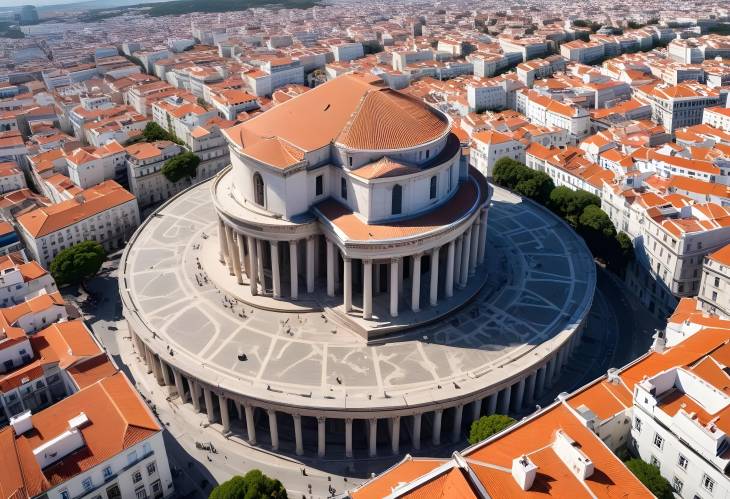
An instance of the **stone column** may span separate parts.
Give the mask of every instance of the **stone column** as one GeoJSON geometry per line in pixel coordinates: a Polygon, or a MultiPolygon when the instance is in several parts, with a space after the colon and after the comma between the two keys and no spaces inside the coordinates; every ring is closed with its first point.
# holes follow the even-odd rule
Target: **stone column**
{"type": "Polygon", "coordinates": [[[164,361],[163,362],[161,358],[158,358],[163,379],[164,385],[169,387],[173,385],[172,379],[171,379],[169,370],[167,366],[164,361]]]}
{"type": "Polygon", "coordinates": [[[464,240],[463,234],[456,238],[455,247],[454,270],[454,280],[457,287],[461,287],[461,269],[463,246],[463,238],[464,240]]]}
{"type": "Polygon", "coordinates": [[[216,419],[215,416],[215,411],[213,403],[213,395],[210,389],[203,387],[203,392],[206,409],[207,418],[209,423],[214,423],[216,419]]]}
{"type": "Polygon", "coordinates": [[[469,275],[473,275],[476,271],[478,251],[478,242],[480,231],[480,221],[478,218],[475,222],[475,226],[472,226],[471,235],[471,243],[469,263],[469,275]]]}
{"type": "Polygon", "coordinates": [[[344,256],[344,278],[343,287],[344,307],[346,313],[352,311],[352,262],[350,258],[344,256]]]}
{"type": "Polygon", "coordinates": [[[334,270],[335,264],[334,243],[328,239],[326,241],[326,255],[327,261],[326,265],[327,283],[327,295],[330,297],[334,297],[335,289],[335,283],[334,270]]]}
{"type": "Polygon", "coordinates": [[[271,257],[272,271],[273,293],[274,298],[281,298],[281,288],[280,275],[279,262],[278,241],[270,241],[271,257]]]}
{"type": "Polygon", "coordinates": [[[301,420],[301,416],[298,414],[294,414],[293,417],[295,435],[296,455],[300,456],[303,455],[303,442],[301,420]]]}
{"type": "Polygon", "coordinates": [[[225,225],[223,221],[219,217],[218,222],[219,252],[219,261],[221,264],[225,264],[227,256],[227,246],[225,238],[225,225]]]}
{"type": "Polygon", "coordinates": [[[532,406],[534,402],[535,390],[536,384],[537,372],[533,372],[527,379],[526,392],[526,398],[525,396],[526,404],[532,406]]]}
{"type": "Polygon", "coordinates": [[[418,254],[413,256],[413,264],[412,287],[411,308],[413,312],[419,312],[420,308],[420,285],[421,263],[422,254],[418,254]]]}
{"type": "Polygon", "coordinates": [[[440,439],[443,410],[439,409],[435,411],[434,410],[433,426],[432,445],[436,446],[440,445],[441,440],[440,439]]]}
{"type": "Polygon", "coordinates": [[[452,442],[455,443],[459,441],[461,432],[461,428],[463,412],[463,405],[457,405],[455,408],[454,418],[452,432],[452,442]]]}
{"type": "Polygon", "coordinates": [[[445,294],[446,298],[451,298],[453,295],[454,271],[455,241],[453,240],[448,243],[447,250],[446,266],[445,285],[445,294]]]}
{"type": "Polygon", "coordinates": [[[230,227],[227,227],[227,232],[229,244],[229,252],[232,256],[232,260],[233,270],[236,277],[237,282],[239,285],[243,284],[243,279],[241,270],[240,255],[239,250],[237,244],[237,239],[236,235],[230,227]]]}
{"type": "Polygon", "coordinates": [[[290,284],[291,290],[290,295],[292,300],[298,300],[298,261],[297,240],[294,241],[289,241],[290,265],[290,284]]]}
{"type": "Polygon", "coordinates": [[[177,392],[182,403],[186,403],[186,395],[183,382],[182,376],[177,369],[173,369],[173,375],[177,392]]]}
{"type": "Polygon", "coordinates": [[[225,253],[226,257],[226,262],[228,267],[229,273],[231,276],[235,275],[234,268],[234,251],[231,242],[232,235],[231,234],[231,227],[225,226],[222,236],[224,244],[226,245],[226,249],[225,253]]]}
{"type": "Polygon", "coordinates": [[[511,397],[511,386],[504,388],[501,392],[501,397],[500,408],[499,410],[501,414],[506,415],[509,413],[511,397]]]}
{"type": "Polygon", "coordinates": [[[556,356],[554,356],[548,361],[546,377],[545,381],[547,386],[551,386],[554,381],[556,362],[556,356]]]}
{"type": "Polygon", "coordinates": [[[373,294],[376,295],[380,293],[382,288],[381,289],[380,266],[381,264],[377,263],[373,263],[373,294]]]}
{"type": "Polygon", "coordinates": [[[264,263],[264,256],[262,250],[262,240],[258,239],[256,241],[257,265],[258,279],[260,283],[260,287],[262,292],[266,293],[266,286],[263,261],[264,263]]]}
{"type": "Polygon", "coordinates": [[[276,411],[272,409],[267,410],[269,422],[271,445],[273,450],[278,450],[279,447],[278,430],[276,414],[276,411]]]}
{"type": "Polygon", "coordinates": [[[345,449],[345,453],[347,458],[353,458],[352,445],[352,428],[353,422],[352,418],[346,418],[345,421],[346,436],[345,441],[346,445],[345,449]]]}
{"type": "Polygon", "coordinates": [[[323,458],[326,452],[326,437],[325,433],[326,427],[325,428],[326,418],[321,416],[317,418],[318,428],[318,457],[323,458]]]}
{"type": "Polygon", "coordinates": [[[481,399],[477,399],[472,402],[472,421],[476,421],[480,418],[481,412],[482,401],[481,399]]]}
{"type": "Polygon", "coordinates": [[[520,411],[523,405],[525,387],[526,383],[526,379],[523,377],[515,386],[515,394],[513,406],[515,412],[520,411]]]}
{"type": "Polygon", "coordinates": [[[307,291],[309,293],[314,293],[315,274],[314,261],[315,263],[314,241],[314,237],[311,236],[306,239],[306,269],[307,291]]]}
{"type": "Polygon", "coordinates": [[[489,396],[487,404],[487,415],[491,415],[496,413],[497,404],[498,400],[498,392],[495,392],[489,396]]]}
{"type": "Polygon", "coordinates": [[[195,413],[201,413],[200,402],[200,395],[198,383],[190,378],[189,377],[188,382],[191,389],[191,398],[195,413]]]}
{"type": "Polygon", "coordinates": [[[463,237],[462,252],[462,259],[460,267],[460,287],[466,287],[468,280],[470,255],[471,239],[472,230],[470,226],[463,237]]]}
{"type": "Polygon", "coordinates": [[[228,399],[222,395],[218,395],[221,418],[221,421],[223,432],[226,433],[230,431],[230,422],[228,406],[228,399]]]}
{"type": "Polygon", "coordinates": [[[430,305],[435,307],[438,302],[438,284],[439,262],[439,256],[440,248],[438,247],[433,249],[431,253],[430,264],[430,305]]]}
{"type": "Polygon", "coordinates": [[[377,457],[377,425],[378,421],[377,418],[370,418],[369,421],[369,457],[377,457]]]}
{"type": "Polygon", "coordinates": [[[394,318],[398,316],[398,287],[399,289],[398,275],[400,259],[396,258],[392,258],[390,261],[390,282],[389,286],[390,298],[390,316],[394,318]]]}
{"type": "Polygon", "coordinates": [[[372,302],[373,298],[372,281],[373,276],[372,267],[372,260],[363,260],[363,319],[372,319],[372,302]]]}
{"type": "Polygon", "coordinates": [[[421,412],[413,415],[413,423],[412,442],[414,450],[420,450],[421,430],[422,416],[421,412]]]}
{"type": "Polygon", "coordinates": [[[545,382],[546,366],[542,366],[537,370],[536,383],[536,397],[540,397],[543,395],[545,387],[545,382]]]}
{"type": "Polygon", "coordinates": [[[258,294],[258,264],[256,239],[252,237],[247,237],[248,248],[249,252],[249,281],[251,294],[254,296],[258,294]]]}
{"type": "Polygon", "coordinates": [[[242,233],[237,234],[238,244],[240,251],[240,258],[245,275],[250,278],[250,271],[248,259],[246,253],[246,238],[242,233]]]}
{"type": "Polygon", "coordinates": [[[393,454],[399,454],[400,425],[400,416],[395,416],[392,418],[391,433],[391,449],[393,454]]]}
{"type": "Polygon", "coordinates": [[[248,440],[251,445],[256,445],[256,434],[254,416],[254,410],[252,406],[247,403],[244,407],[248,440]]]}
{"type": "Polygon", "coordinates": [[[486,208],[482,211],[480,229],[479,235],[478,254],[478,264],[480,265],[484,262],[485,258],[486,241],[487,231],[487,220],[488,212],[486,208]]]}

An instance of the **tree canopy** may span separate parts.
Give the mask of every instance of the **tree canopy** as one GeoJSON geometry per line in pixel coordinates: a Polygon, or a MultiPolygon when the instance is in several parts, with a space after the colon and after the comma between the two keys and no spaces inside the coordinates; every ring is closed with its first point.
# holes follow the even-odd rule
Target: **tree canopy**
{"type": "Polygon", "coordinates": [[[210,494],[209,499],[287,499],[287,494],[283,485],[279,480],[273,479],[264,474],[259,470],[255,469],[250,471],[244,476],[236,476],[214,488],[210,494]]]}
{"type": "Polygon", "coordinates": [[[494,181],[498,184],[514,190],[524,196],[543,204],[549,200],[550,193],[555,187],[551,178],[545,173],[534,170],[515,160],[507,157],[502,157],[495,162],[493,174],[494,181]]]}
{"type": "Polygon", "coordinates": [[[182,143],[178,137],[171,133],[167,131],[155,122],[151,121],[146,124],[145,128],[142,133],[144,140],[148,142],[152,142],[160,140],[166,140],[174,142],[180,144],[182,143]]]}
{"type": "Polygon", "coordinates": [[[658,468],[637,458],[633,458],[625,462],[628,469],[659,499],[673,499],[672,488],[668,480],[662,477],[658,468]]]}
{"type": "Polygon", "coordinates": [[[84,280],[94,275],[98,272],[106,257],[106,253],[102,245],[95,241],[84,241],[63,250],[52,260],[50,267],[51,273],[58,284],[79,284],[84,280]]]}
{"type": "Polygon", "coordinates": [[[191,152],[187,151],[166,161],[161,170],[163,174],[169,181],[174,183],[184,178],[191,178],[196,176],[197,172],[197,168],[200,162],[200,158],[191,152]]]}
{"type": "Polygon", "coordinates": [[[586,191],[579,190],[575,191],[565,186],[558,186],[550,193],[548,206],[555,212],[571,223],[574,227],[577,226],[578,219],[587,206],[593,205],[600,208],[600,198],[597,196],[586,191]]]}
{"type": "Polygon", "coordinates": [[[514,423],[516,420],[506,415],[495,414],[487,416],[484,416],[472,423],[468,440],[472,445],[484,440],[508,427],[514,423]]]}

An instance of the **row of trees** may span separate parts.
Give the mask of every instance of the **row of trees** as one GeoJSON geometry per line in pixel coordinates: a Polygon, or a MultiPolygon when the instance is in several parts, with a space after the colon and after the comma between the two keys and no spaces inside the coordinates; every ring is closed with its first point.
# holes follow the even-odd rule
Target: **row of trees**
{"type": "Polygon", "coordinates": [[[174,134],[167,131],[154,121],[149,121],[146,125],[142,133],[141,140],[149,142],[164,140],[170,141],[182,145],[183,141],[174,134]]]}
{"type": "Polygon", "coordinates": [[[265,475],[258,468],[250,471],[244,476],[236,476],[214,488],[209,496],[209,499],[287,499],[287,493],[282,483],[265,475]]]}
{"type": "Polygon", "coordinates": [[[594,256],[606,263],[611,270],[621,274],[633,256],[633,247],[630,239],[624,232],[618,232],[609,217],[600,207],[600,199],[593,194],[580,190],[576,191],[564,186],[556,187],[550,177],[544,172],[534,170],[519,162],[510,158],[504,157],[496,161],[492,178],[496,184],[512,190],[545,206],[566,220],[583,238],[594,256]]]}

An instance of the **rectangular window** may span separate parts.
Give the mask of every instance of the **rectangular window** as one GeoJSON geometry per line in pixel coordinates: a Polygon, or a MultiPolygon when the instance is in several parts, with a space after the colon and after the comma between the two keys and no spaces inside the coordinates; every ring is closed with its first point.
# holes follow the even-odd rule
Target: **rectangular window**
{"type": "Polygon", "coordinates": [[[662,449],[663,445],[663,437],[661,437],[658,433],[656,434],[655,435],[654,440],[653,442],[655,447],[662,449]]]}
{"type": "Polygon", "coordinates": [[[141,481],[142,479],[142,477],[141,472],[137,471],[133,473],[132,477],[133,479],[133,483],[137,483],[141,481]]]}
{"type": "Polygon", "coordinates": [[[652,455],[650,459],[650,464],[658,468],[660,467],[660,464],[658,459],[656,456],[652,455]]]}
{"type": "Polygon", "coordinates": [[[103,468],[103,477],[106,479],[112,476],[112,470],[110,466],[107,466],[103,468]]]}
{"type": "Polygon", "coordinates": [[[315,195],[320,197],[323,193],[323,177],[322,175],[318,175],[315,179],[315,195]]]}
{"type": "Polygon", "coordinates": [[[676,493],[680,494],[682,490],[683,484],[683,483],[678,477],[674,477],[672,485],[673,488],[676,493]]]}
{"type": "Polygon", "coordinates": [[[82,485],[84,489],[84,490],[88,491],[89,490],[93,487],[92,479],[90,478],[86,478],[82,481],[82,485]]]}
{"type": "Polygon", "coordinates": [[[710,478],[707,474],[704,474],[702,481],[702,485],[704,489],[711,493],[713,491],[715,484],[714,480],[710,478]]]}
{"type": "Polygon", "coordinates": [[[688,465],[688,461],[686,457],[681,454],[679,454],[678,459],[678,466],[684,470],[686,470],[688,465]]]}
{"type": "Polygon", "coordinates": [[[156,471],[156,465],[154,462],[147,464],[147,469],[148,475],[151,475],[155,473],[156,471]]]}
{"type": "Polygon", "coordinates": [[[634,429],[639,433],[641,432],[641,428],[642,424],[641,420],[638,417],[634,419],[634,429]]]}
{"type": "Polygon", "coordinates": [[[147,498],[147,494],[146,490],[143,486],[136,489],[135,490],[135,494],[137,499],[145,499],[147,498]]]}
{"type": "Polygon", "coordinates": [[[341,179],[341,191],[340,195],[343,200],[347,200],[347,193],[348,195],[347,184],[346,180],[343,176],[341,179]]]}

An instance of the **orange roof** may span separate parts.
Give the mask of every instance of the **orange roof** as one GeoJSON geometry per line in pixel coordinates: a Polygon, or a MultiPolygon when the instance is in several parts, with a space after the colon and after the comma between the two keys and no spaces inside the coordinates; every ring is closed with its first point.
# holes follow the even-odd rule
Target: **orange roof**
{"type": "Polygon", "coordinates": [[[113,180],[108,180],[81,192],[82,202],[77,197],[51,206],[38,208],[17,218],[18,223],[32,236],[36,238],[44,236],[62,229],[102,212],[136,199],[134,195],[129,192],[113,180]]]}
{"type": "Polygon", "coordinates": [[[352,171],[352,175],[368,180],[406,175],[416,173],[422,171],[418,167],[399,162],[398,161],[384,156],[383,158],[352,171]]]}
{"type": "Polygon", "coordinates": [[[411,458],[406,459],[379,475],[377,479],[368,482],[351,494],[353,499],[380,499],[388,495],[391,491],[393,487],[401,483],[409,482],[433,470],[439,466],[446,463],[447,459],[411,458]]]}
{"type": "Polygon", "coordinates": [[[730,266],[730,244],[729,244],[710,254],[708,258],[717,262],[723,265],[730,266]]]}

